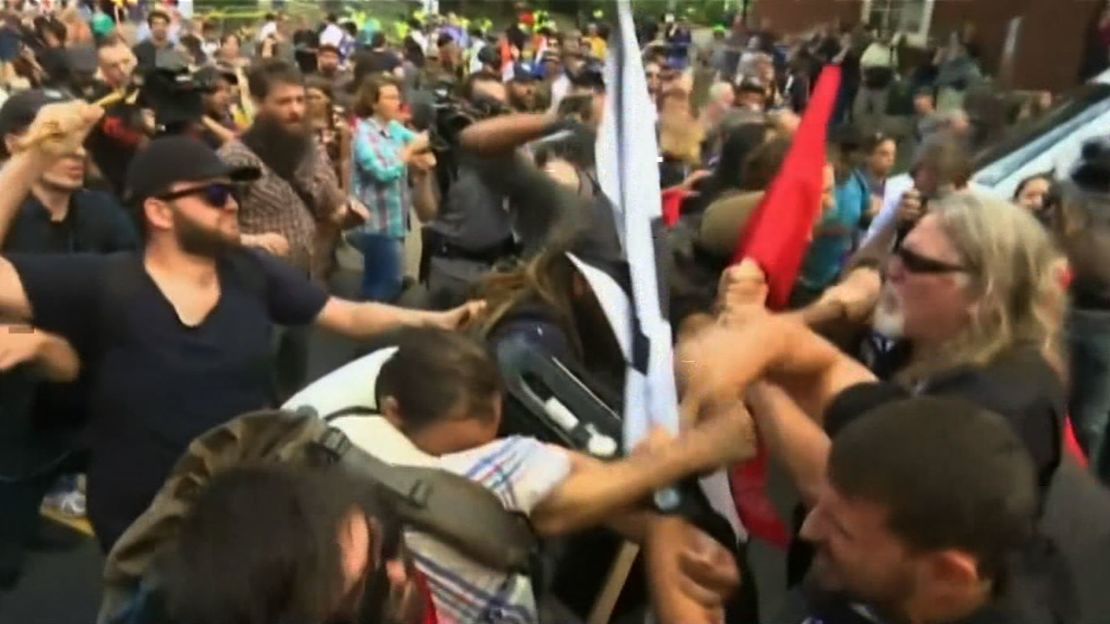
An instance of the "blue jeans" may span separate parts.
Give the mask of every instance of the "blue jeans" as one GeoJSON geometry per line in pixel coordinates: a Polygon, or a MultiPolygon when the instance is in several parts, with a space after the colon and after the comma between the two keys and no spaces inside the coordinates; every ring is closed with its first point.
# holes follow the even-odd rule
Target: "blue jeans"
{"type": "Polygon", "coordinates": [[[350,242],[362,253],[364,260],[364,270],[362,279],[361,296],[363,300],[381,302],[393,302],[398,298],[402,291],[404,272],[404,243],[402,239],[376,233],[356,232],[350,236],[350,242]]]}
{"type": "Polygon", "coordinates": [[[1110,426],[1110,311],[1092,310],[1071,310],[1069,322],[1070,369],[1072,385],[1069,408],[1075,427],[1078,440],[1088,455],[1093,470],[1103,482],[1110,483],[1110,450],[1107,446],[1108,430],[1110,426]]]}

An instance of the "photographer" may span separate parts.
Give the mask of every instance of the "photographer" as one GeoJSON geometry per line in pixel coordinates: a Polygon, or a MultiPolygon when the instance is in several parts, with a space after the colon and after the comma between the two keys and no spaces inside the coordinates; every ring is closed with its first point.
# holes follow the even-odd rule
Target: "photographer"
{"type": "MultiPolygon", "coordinates": [[[[421,274],[428,287],[431,305],[436,308],[446,308],[458,301],[464,301],[471,286],[501,260],[517,254],[517,245],[513,236],[510,211],[506,209],[507,196],[490,188],[480,177],[475,159],[451,146],[446,157],[441,156],[437,176],[439,180],[442,199],[436,219],[424,229],[424,243],[421,274]]],[[[475,110],[493,111],[504,108],[508,102],[506,88],[496,74],[480,72],[467,77],[462,90],[465,106],[475,110]]],[[[447,114],[458,113],[464,115],[469,112],[447,110],[447,114]]]]}

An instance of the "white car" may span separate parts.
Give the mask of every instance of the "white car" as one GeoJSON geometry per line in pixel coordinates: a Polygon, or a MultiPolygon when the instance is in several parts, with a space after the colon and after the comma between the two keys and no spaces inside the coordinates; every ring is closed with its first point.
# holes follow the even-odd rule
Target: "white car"
{"type": "MultiPolygon", "coordinates": [[[[974,171],[970,183],[972,189],[1010,200],[1020,182],[1029,176],[1048,172],[1059,178],[1067,177],[1078,160],[1083,144],[1091,138],[1110,136],[1110,69],[1080,87],[1059,98],[1051,109],[1031,125],[986,147],[974,156],[974,171]]],[[[864,240],[873,236],[895,217],[898,204],[904,192],[914,185],[908,172],[891,177],[886,183],[882,211],[869,228],[864,240]]]]}
{"type": "Polygon", "coordinates": [[[1079,158],[1082,145],[1090,139],[1101,136],[1110,136],[1110,70],[1062,97],[1044,116],[1029,127],[981,151],[975,158],[976,169],[971,181],[973,187],[1010,200],[1021,180],[1038,173],[1051,172],[1058,178],[1067,177],[1079,158]]]}

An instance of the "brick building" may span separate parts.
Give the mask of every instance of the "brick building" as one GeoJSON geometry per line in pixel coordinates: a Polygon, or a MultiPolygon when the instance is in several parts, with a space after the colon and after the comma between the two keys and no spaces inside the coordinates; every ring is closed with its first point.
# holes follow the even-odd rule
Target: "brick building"
{"type": "Polygon", "coordinates": [[[870,23],[888,31],[901,30],[908,34],[908,42],[915,47],[924,47],[927,41],[943,42],[950,33],[960,30],[967,22],[974,25],[976,41],[981,48],[984,69],[1005,85],[1017,89],[1042,89],[1061,91],[1075,85],[1090,26],[1104,4],[1105,0],[758,0],[754,4],[754,16],[780,34],[801,33],[819,25],[834,22],[843,24],[870,23]]]}

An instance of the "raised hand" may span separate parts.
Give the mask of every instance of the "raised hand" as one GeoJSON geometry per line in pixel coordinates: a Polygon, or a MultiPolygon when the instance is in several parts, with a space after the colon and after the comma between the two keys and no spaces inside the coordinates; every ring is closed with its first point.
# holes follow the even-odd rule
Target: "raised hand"
{"type": "Polygon", "coordinates": [[[17,151],[34,150],[45,156],[56,159],[78,152],[88,133],[104,114],[104,109],[79,100],[48,104],[41,108],[27,131],[17,142],[17,151]]]}

